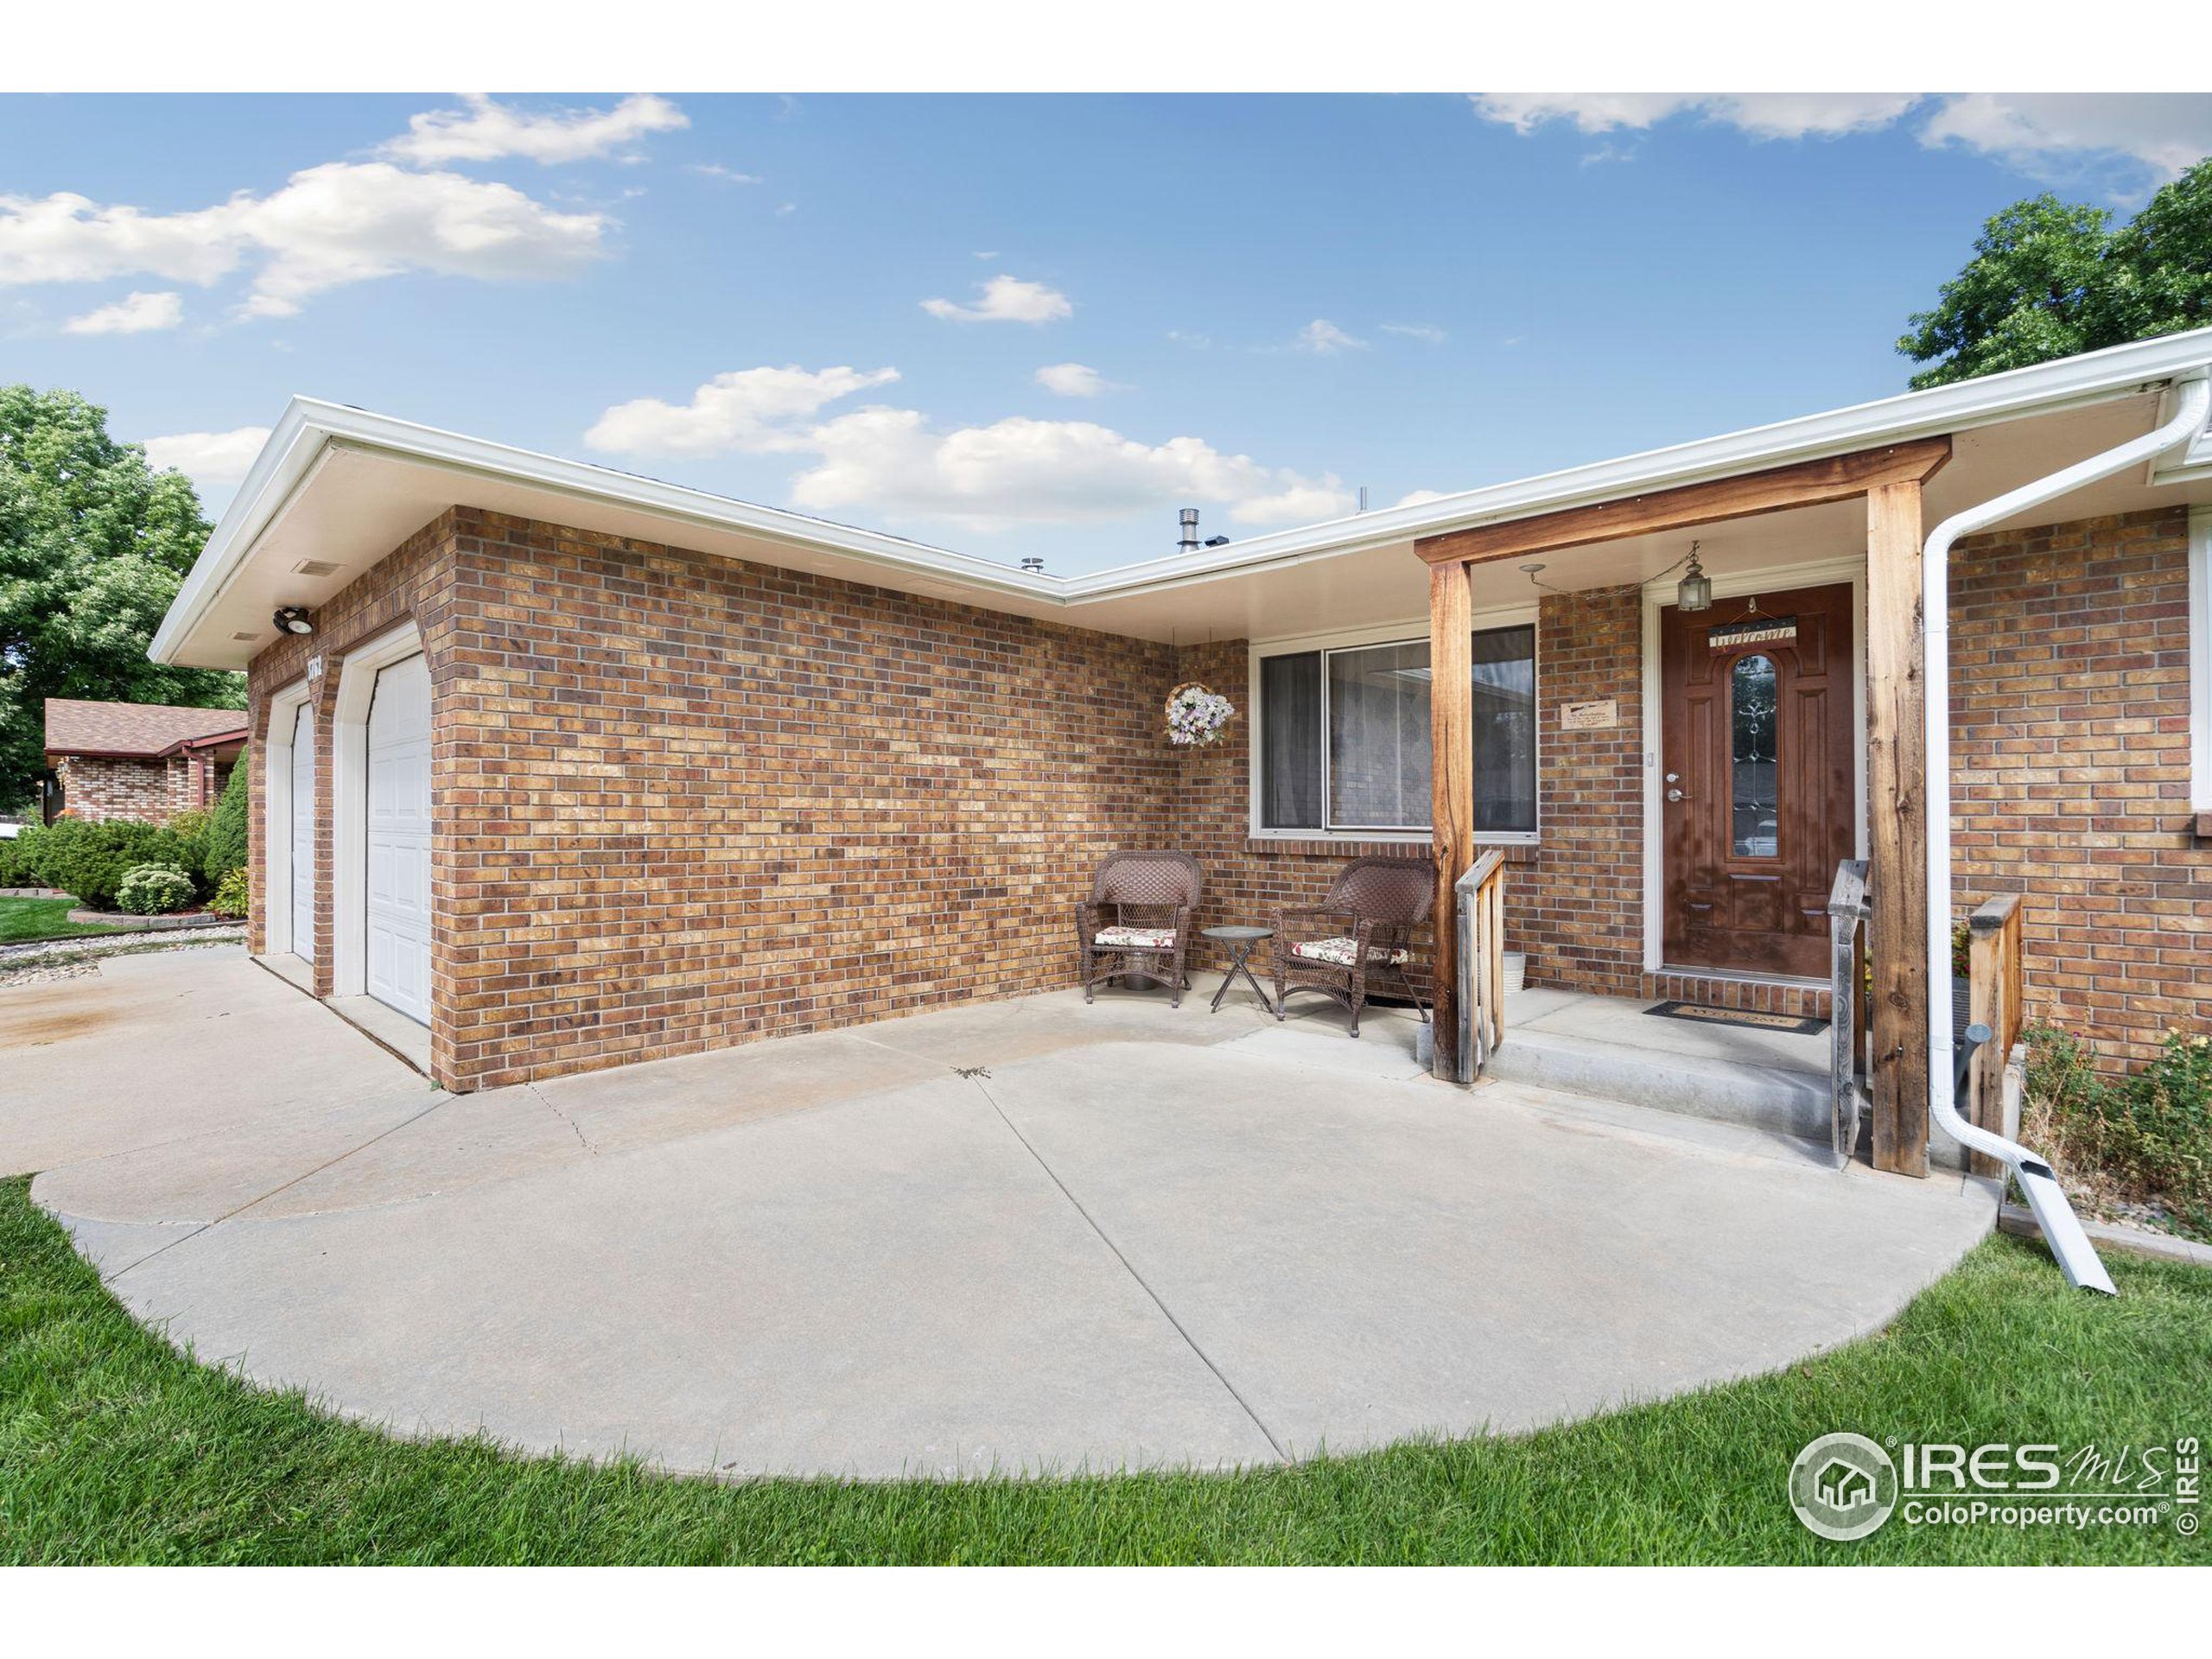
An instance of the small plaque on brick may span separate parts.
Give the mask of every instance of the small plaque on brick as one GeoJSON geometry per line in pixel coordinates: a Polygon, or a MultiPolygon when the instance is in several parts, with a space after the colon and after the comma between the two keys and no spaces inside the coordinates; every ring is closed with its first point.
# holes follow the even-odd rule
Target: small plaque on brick
{"type": "Polygon", "coordinates": [[[1561,709],[1561,727],[1568,730],[1581,730],[1616,728],[1619,722],[1618,701],[1609,700],[1566,703],[1561,709]]]}

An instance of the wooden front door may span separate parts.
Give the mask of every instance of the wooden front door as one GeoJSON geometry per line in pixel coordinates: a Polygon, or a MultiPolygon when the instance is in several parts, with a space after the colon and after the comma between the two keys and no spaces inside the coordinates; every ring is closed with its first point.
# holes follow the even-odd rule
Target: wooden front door
{"type": "Polygon", "coordinates": [[[1830,971],[1826,904],[1838,862],[1854,855],[1853,593],[1846,584],[1759,594],[1755,612],[1747,598],[1716,600],[1707,611],[1688,614],[1669,607],[1662,613],[1665,964],[1817,978],[1830,971]]]}

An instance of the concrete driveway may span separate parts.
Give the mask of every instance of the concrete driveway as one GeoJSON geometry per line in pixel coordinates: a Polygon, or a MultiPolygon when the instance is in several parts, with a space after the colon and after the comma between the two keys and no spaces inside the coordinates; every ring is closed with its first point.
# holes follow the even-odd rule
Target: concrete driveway
{"type": "Polygon", "coordinates": [[[1404,1016],[1372,1018],[1357,1043],[1325,1006],[1281,1027],[1237,995],[1209,1015],[1204,996],[1050,995],[472,1096],[450,1097],[237,950],[114,959],[94,977],[0,990],[0,1171],[42,1171],[33,1188],[133,1311],[199,1354],[406,1433],[469,1433],[589,1456],[627,1451],[677,1471],[889,1476],[1264,1463],[1427,1433],[1521,1429],[1779,1365],[1881,1325],[1989,1230],[1994,1198],[1984,1184],[1834,1173],[1816,1147],[1505,1083],[1462,1093],[1421,1075],[1404,1016]]]}

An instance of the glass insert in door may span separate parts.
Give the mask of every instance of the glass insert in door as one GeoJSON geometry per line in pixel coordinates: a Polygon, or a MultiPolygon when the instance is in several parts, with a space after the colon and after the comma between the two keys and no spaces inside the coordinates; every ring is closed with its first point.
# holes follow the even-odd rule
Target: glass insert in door
{"type": "Polygon", "coordinates": [[[1732,845],[1738,857],[1775,857],[1779,850],[1777,682],[1776,664],[1762,653],[1739,658],[1731,671],[1732,845]]]}

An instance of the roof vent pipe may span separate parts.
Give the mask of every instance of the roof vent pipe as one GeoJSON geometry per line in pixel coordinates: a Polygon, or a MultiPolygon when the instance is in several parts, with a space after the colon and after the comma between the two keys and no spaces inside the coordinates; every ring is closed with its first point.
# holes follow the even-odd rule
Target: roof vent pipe
{"type": "Polygon", "coordinates": [[[1180,537],[1178,544],[1179,551],[1187,554],[1196,552],[1202,544],[1198,532],[1199,509],[1185,507],[1179,512],[1180,537]]]}

